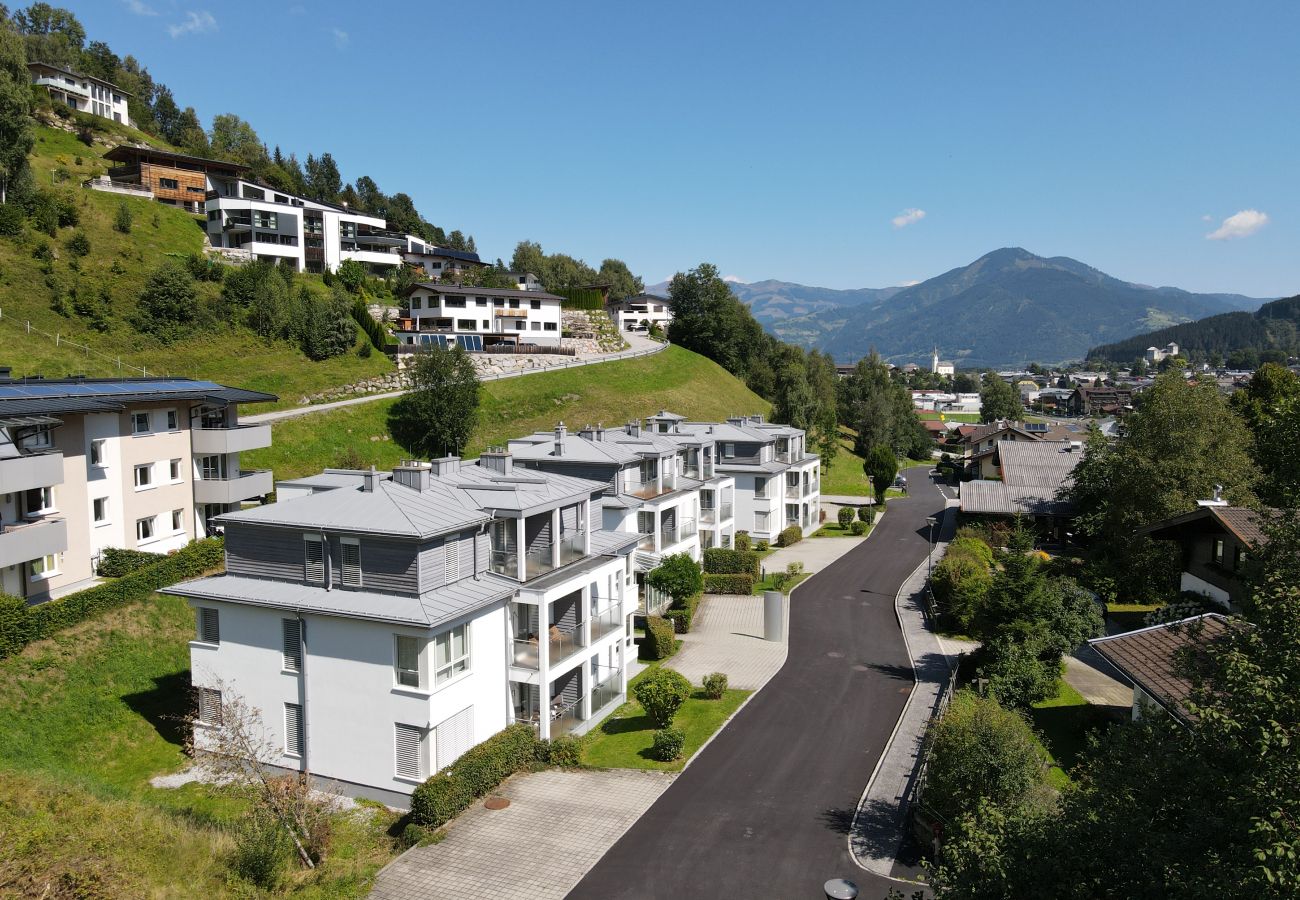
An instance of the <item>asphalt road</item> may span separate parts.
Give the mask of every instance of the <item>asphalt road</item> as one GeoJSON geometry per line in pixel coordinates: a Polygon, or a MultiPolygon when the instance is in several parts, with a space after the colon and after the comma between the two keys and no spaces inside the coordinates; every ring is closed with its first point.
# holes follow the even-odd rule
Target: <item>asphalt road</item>
{"type": "Polygon", "coordinates": [[[927,553],[927,517],[942,509],[945,501],[926,475],[928,466],[907,470],[911,496],[889,502],[889,511],[868,541],[801,585],[793,595],[787,663],[569,894],[570,899],[661,898],[668,900],[703,898],[820,898],[825,880],[844,876],[858,883],[862,898],[883,898],[891,885],[853,864],[846,837],[859,799],[897,721],[913,683],[912,670],[895,614],[893,601],[902,583],[927,553]]]}

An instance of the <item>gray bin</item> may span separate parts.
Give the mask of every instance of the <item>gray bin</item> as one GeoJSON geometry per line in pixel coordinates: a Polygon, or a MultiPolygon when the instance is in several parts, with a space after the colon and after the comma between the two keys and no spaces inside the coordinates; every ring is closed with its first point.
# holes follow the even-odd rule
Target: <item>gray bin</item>
{"type": "Polygon", "coordinates": [[[784,632],[784,619],[785,595],[779,591],[765,591],[763,595],[764,619],[764,639],[770,641],[779,642],[783,640],[784,632]]]}

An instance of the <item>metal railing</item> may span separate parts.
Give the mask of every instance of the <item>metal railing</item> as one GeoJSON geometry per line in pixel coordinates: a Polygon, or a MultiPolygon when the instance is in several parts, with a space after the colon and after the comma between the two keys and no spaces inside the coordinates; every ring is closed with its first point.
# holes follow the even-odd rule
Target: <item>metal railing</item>
{"type": "Polygon", "coordinates": [[[511,549],[504,550],[490,550],[489,555],[489,570],[494,573],[514,579],[518,578],[518,567],[519,559],[517,550],[511,549]]]}
{"type": "Polygon", "coordinates": [[[616,700],[621,693],[621,678],[618,670],[610,668],[610,674],[592,688],[590,693],[591,699],[590,708],[593,714],[616,700]]]}
{"type": "Polygon", "coordinates": [[[554,700],[551,710],[550,733],[552,738],[568,733],[586,720],[582,715],[582,703],[584,698],[580,697],[566,704],[557,706],[554,700]]]}
{"type": "Polygon", "coordinates": [[[553,624],[548,631],[549,645],[549,661],[553,664],[565,658],[585,646],[582,633],[581,622],[563,629],[553,624]]]}
{"type": "Polygon", "coordinates": [[[594,642],[617,630],[622,630],[624,623],[621,603],[609,607],[591,617],[590,640],[594,642]]]}

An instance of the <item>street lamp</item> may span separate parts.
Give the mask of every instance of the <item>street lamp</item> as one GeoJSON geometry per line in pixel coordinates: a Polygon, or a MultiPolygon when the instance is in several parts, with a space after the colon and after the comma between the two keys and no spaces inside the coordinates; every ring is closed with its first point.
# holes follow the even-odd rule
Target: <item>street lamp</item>
{"type": "Polygon", "coordinates": [[[933,620],[934,608],[932,582],[934,535],[934,527],[937,520],[935,516],[929,516],[926,520],[928,528],[927,573],[927,613],[933,620]]]}

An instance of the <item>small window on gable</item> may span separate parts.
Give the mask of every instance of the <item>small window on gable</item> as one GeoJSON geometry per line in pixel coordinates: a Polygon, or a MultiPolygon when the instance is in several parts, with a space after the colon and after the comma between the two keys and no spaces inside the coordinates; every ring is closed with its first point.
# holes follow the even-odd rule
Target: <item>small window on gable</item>
{"type": "Polygon", "coordinates": [[[1213,543],[1213,562],[1217,564],[1222,565],[1224,561],[1224,541],[1221,539],[1215,539],[1213,543]]]}
{"type": "Polygon", "coordinates": [[[342,584],[350,586],[362,586],[362,577],[359,540],[350,538],[342,538],[341,543],[341,562],[342,584]]]}
{"type": "Polygon", "coordinates": [[[319,535],[304,535],[305,580],[310,583],[323,583],[325,579],[324,550],[323,542],[319,535]]]}
{"type": "Polygon", "coordinates": [[[148,412],[137,412],[132,415],[132,428],[134,434],[143,434],[150,432],[150,424],[148,412]]]}

